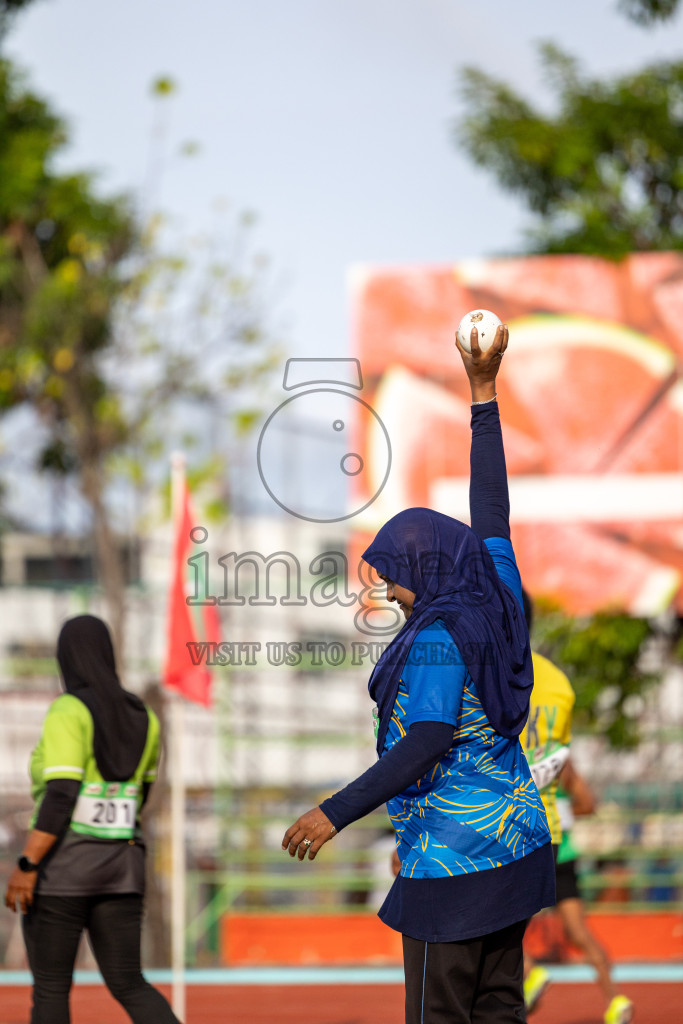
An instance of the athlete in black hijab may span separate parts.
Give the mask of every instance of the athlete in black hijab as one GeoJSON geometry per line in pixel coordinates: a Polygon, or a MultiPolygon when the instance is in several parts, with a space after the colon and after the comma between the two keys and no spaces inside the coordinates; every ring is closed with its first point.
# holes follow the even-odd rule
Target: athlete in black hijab
{"type": "Polygon", "coordinates": [[[31,774],[36,808],[32,828],[8,885],[5,902],[13,911],[19,903],[29,964],[34,978],[31,1024],[70,1024],[69,997],[75,960],[82,932],[86,929],[106,985],[136,1024],[179,1024],[165,998],[144,979],[140,967],[140,942],[145,876],[145,849],[138,816],[156,772],[159,750],[159,721],[138,696],[124,690],[117,675],[112,641],[106,623],[91,614],[68,619],[60,633],[56,650],[65,692],[52,703],[45,718],[41,738],[31,757],[31,774]]]}

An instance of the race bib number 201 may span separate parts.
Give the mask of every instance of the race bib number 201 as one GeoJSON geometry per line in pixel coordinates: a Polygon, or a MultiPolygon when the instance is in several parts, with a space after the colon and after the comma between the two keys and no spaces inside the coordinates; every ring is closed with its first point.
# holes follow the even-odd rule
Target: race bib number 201
{"type": "Polygon", "coordinates": [[[133,783],[95,783],[83,783],[71,820],[71,828],[79,833],[104,838],[133,838],[135,829],[138,802],[139,786],[133,783]]]}

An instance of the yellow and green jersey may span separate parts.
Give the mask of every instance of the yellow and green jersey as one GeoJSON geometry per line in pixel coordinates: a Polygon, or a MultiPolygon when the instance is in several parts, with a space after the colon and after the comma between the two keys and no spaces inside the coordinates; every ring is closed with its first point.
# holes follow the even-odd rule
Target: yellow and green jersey
{"type": "Polygon", "coordinates": [[[129,839],[133,837],[143,798],[143,783],[155,781],[159,756],[160,730],[158,717],[148,708],[148,731],[143,754],[131,778],[122,782],[111,782],[103,779],[98,769],[93,750],[94,723],[90,711],[82,701],[70,694],[63,694],[52,703],[45,718],[41,737],[31,756],[30,769],[35,821],[49,781],[53,779],[71,779],[81,783],[80,792],[71,818],[70,829],[83,835],[111,839],[129,839]]]}
{"type": "Polygon", "coordinates": [[[562,833],[556,800],[559,772],[568,757],[571,734],[571,719],[575,698],[573,689],[566,675],[550,661],[540,654],[533,652],[534,684],[531,696],[529,718],[520,738],[533,776],[539,788],[548,819],[553,843],[560,844],[562,833]]]}

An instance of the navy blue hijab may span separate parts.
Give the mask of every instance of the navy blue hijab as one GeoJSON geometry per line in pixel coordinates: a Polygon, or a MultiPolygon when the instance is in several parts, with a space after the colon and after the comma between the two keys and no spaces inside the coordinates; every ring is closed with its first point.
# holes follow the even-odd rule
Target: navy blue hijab
{"type": "Polygon", "coordinates": [[[529,637],[521,606],[510,588],[501,581],[487,547],[469,526],[445,515],[422,507],[404,510],[386,523],[361,557],[379,573],[416,594],[412,614],[379,659],[369,682],[369,694],[378,706],[379,720],[377,751],[382,752],[405,661],[417,633],[440,618],[453,639],[472,678],[490,724],[501,735],[510,739],[520,734],[527,719],[533,678],[529,637]]]}

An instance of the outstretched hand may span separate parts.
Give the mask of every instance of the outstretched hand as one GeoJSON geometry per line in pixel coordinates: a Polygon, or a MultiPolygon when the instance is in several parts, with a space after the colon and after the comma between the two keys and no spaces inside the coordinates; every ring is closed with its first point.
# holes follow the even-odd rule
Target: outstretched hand
{"type": "Polygon", "coordinates": [[[322,845],[334,837],[338,832],[319,806],[303,814],[286,832],[282,841],[282,849],[288,851],[291,857],[297,856],[300,861],[304,859],[307,853],[309,860],[313,860],[322,845]]]}
{"type": "Polygon", "coordinates": [[[477,326],[472,327],[470,338],[471,352],[467,352],[462,346],[456,337],[456,346],[460,354],[471,385],[473,402],[479,402],[491,400],[495,395],[495,381],[503,356],[508,344],[509,334],[507,325],[501,324],[497,329],[494,340],[491,345],[486,351],[482,351],[479,346],[477,326]]]}

